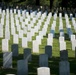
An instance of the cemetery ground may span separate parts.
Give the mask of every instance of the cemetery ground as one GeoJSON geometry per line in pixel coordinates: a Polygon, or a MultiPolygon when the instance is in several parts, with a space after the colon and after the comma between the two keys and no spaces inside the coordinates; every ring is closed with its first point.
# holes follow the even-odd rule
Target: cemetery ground
{"type": "MultiPolygon", "coordinates": [[[[59,41],[59,17],[57,17],[56,22],[55,36],[53,40],[52,56],[52,58],[49,58],[48,65],[49,69],[50,67],[51,75],[59,75],[59,68],[60,56],[59,41]]],[[[50,25],[49,23],[48,27],[47,31],[48,29],[46,36],[43,36],[45,37],[41,40],[42,42],[40,46],[39,44],[39,53],[34,53],[32,52],[32,61],[28,63],[28,69],[29,67],[28,74],[29,75],[37,75],[37,69],[39,66],[39,55],[45,52],[45,46],[47,45],[47,41],[48,33],[50,33],[50,29],[53,21],[53,16],[50,20],[50,25]]],[[[11,69],[4,69],[3,66],[3,60],[2,45],[2,39],[4,38],[0,38],[0,75],[11,74],[16,74],[17,72],[17,60],[22,59],[23,59],[23,48],[21,46],[21,40],[19,37],[19,45],[18,43],[19,47],[19,56],[18,57],[14,57],[13,60],[13,68],[11,69]]],[[[69,37],[67,33],[65,19],[63,16],[62,21],[63,19],[63,25],[64,33],[66,44],[66,48],[68,51],[68,60],[70,64],[70,75],[76,75],[76,62],[75,51],[73,51],[71,47],[71,43],[69,37]]],[[[10,39],[12,40],[9,40],[9,51],[11,51],[11,46],[13,43],[13,36],[11,35],[10,39]]],[[[29,42],[28,44],[28,48],[31,48],[32,51],[32,43],[33,42],[29,42]]],[[[36,34],[32,37],[32,40],[35,40],[37,35],[38,35],[38,33],[34,33],[36,34]]],[[[71,26],[73,33],[76,35],[75,31],[73,27],[74,26],[71,26]]],[[[69,20],[71,25],[72,25],[72,24],[71,20],[69,20]]],[[[42,25],[40,28],[40,31],[43,27],[42,25]]]]}

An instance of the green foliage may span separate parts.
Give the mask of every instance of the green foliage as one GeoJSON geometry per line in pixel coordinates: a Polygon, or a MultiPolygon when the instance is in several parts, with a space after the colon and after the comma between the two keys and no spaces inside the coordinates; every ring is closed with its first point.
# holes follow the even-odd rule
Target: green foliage
{"type": "Polygon", "coordinates": [[[35,0],[26,0],[26,5],[35,5],[35,0]]]}
{"type": "Polygon", "coordinates": [[[50,5],[50,0],[40,0],[40,5],[50,5]]]}
{"type": "Polygon", "coordinates": [[[68,7],[74,7],[75,9],[76,5],[76,0],[69,0],[68,3],[68,7]]]}
{"type": "Polygon", "coordinates": [[[61,5],[62,0],[54,0],[53,3],[53,7],[60,7],[61,5]]]}
{"type": "MultiPolygon", "coordinates": [[[[71,7],[69,8],[74,7],[75,9],[76,4],[76,0],[40,0],[39,4],[44,6],[48,5],[46,6],[57,7],[71,7]]],[[[19,4],[23,5],[25,4],[26,5],[36,5],[36,0],[1,0],[2,2],[8,5],[12,5],[16,3],[16,4],[21,5],[19,4]]]]}

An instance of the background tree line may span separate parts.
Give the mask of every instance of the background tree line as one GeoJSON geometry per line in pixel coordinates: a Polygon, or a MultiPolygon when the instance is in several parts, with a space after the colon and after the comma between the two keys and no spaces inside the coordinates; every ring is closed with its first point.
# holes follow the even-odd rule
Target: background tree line
{"type": "Polygon", "coordinates": [[[76,0],[1,0],[1,2],[5,3],[3,4],[12,5],[16,4],[21,5],[35,5],[40,6],[41,5],[46,6],[50,6],[50,8],[55,7],[64,7],[68,8],[66,7],[75,8],[76,4],[75,6],[76,2],[76,0]]]}

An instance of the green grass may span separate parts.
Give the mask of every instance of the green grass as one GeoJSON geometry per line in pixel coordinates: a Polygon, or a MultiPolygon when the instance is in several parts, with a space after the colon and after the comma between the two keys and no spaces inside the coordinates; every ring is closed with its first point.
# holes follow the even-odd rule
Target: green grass
{"type": "MultiPolygon", "coordinates": [[[[59,66],[60,58],[59,43],[59,18],[57,18],[56,23],[55,36],[53,40],[53,46],[52,50],[53,48],[52,53],[52,58],[49,59],[48,64],[49,62],[49,66],[51,73],[51,75],[59,75],[59,66]]],[[[39,67],[38,63],[39,65],[39,54],[41,54],[45,52],[45,47],[47,43],[47,37],[48,33],[50,33],[51,26],[53,22],[53,16],[50,20],[50,24],[48,26],[46,37],[45,35],[44,38],[43,37],[42,42],[40,46],[39,47],[39,53],[38,54],[36,53],[32,53],[32,61],[28,63],[28,67],[29,73],[28,75],[37,75],[37,68],[39,67]]],[[[13,68],[11,69],[3,69],[2,67],[3,63],[3,59],[1,58],[3,58],[2,54],[3,56],[2,51],[2,44],[1,46],[2,40],[4,38],[0,38],[0,75],[4,75],[8,73],[12,73],[16,74],[17,72],[17,61],[21,59],[23,59],[23,48],[21,46],[21,39],[19,39],[19,56],[15,58],[13,58],[13,68]]],[[[63,24],[64,28],[65,40],[67,45],[65,46],[67,46],[68,54],[68,60],[70,63],[70,75],[76,75],[76,64],[75,51],[72,51],[71,47],[71,43],[69,38],[67,34],[66,27],[66,25],[64,17],[63,18],[63,24]]],[[[9,43],[9,51],[11,51],[11,46],[13,43],[13,37],[11,36],[9,43]]],[[[28,42],[28,48],[31,48],[32,51],[32,42],[28,42]]],[[[35,40],[37,35],[39,35],[39,33],[35,33],[35,34],[32,38],[32,40],[35,40]]],[[[45,19],[43,23],[42,21],[42,26],[41,26],[39,31],[41,31],[43,27],[44,23],[46,19],[45,19]]],[[[72,25],[72,30],[74,34],[76,34],[73,27],[72,25]]],[[[72,24],[72,23],[69,19],[71,26],[72,24]]]]}

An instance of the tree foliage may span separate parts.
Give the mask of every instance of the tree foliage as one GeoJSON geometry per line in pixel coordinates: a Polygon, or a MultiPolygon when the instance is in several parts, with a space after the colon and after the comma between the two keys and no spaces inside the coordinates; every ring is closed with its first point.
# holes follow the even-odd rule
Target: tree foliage
{"type": "Polygon", "coordinates": [[[27,5],[42,5],[46,6],[47,4],[47,6],[56,7],[71,7],[69,8],[74,7],[74,9],[76,5],[74,4],[76,4],[76,0],[39,0],[40,1],[37,0],[0,0],[5,3],[6,3],[10,4],[9,3],[13,4],[16,3],[20,3],[24,4],[25,3],[27,5]],[[36,2],[38,1],[38,3],[36,2]]]}

